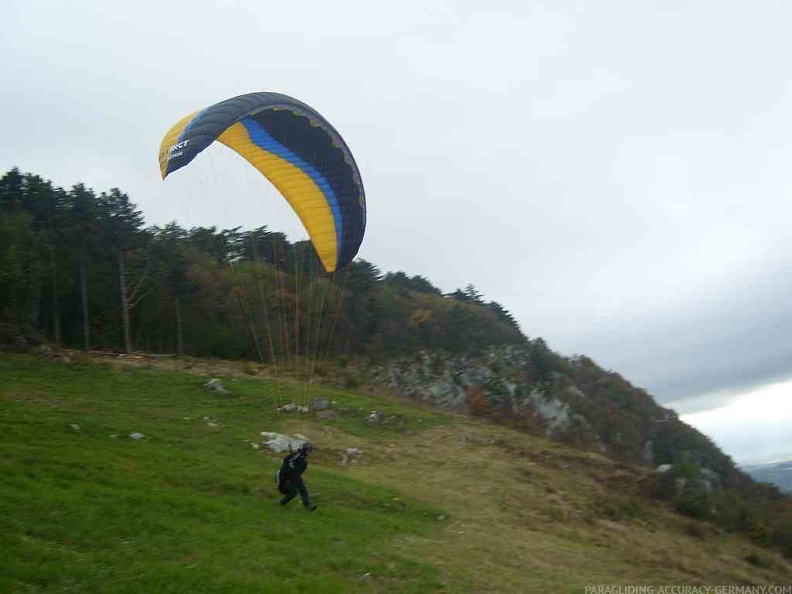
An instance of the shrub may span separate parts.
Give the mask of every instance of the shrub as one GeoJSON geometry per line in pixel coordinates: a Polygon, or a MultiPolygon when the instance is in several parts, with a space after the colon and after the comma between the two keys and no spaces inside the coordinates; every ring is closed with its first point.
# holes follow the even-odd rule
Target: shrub
{"type": "Polygon", "coordinates": [[[483,416],[492,412],[492,404],[485,396],[481,386],[471,386],[467,392],[467,403],[469,414],[472,416],[483,416]]]}
{"type": "Polygon", "coordinates": [[[361,384],[359,377],[355,373],[347,372],[344,376],[344,388],[348,390],[355,390],[359,388],[361,384]]]}

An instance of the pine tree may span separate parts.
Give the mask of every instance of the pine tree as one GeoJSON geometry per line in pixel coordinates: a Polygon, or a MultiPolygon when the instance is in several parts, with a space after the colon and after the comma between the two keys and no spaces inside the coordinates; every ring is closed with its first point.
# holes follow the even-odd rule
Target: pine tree
{"type": "Polygon", "coordinates": [[[42,284],[48,284],[49,295],[48,304],[41,303],[39,328],[45,332],[51,327],[56,346],[61,346],[61,324],[59,286],[59,272],[64,256],[68,256],[69,248],[68,243],[63,240],[62,222],[65,195],[62,189],[53,187],[51,183],[36,175],[26,174],[24,178],[24,205],[26,210],[31,213],[33,226],[39,238],[42,251],[42,259],[46,261],[46,265],[42,265],[42,284]]]}
{"type": "Polygon", "coordinates": [[[69,193],[68,200],[66,230],[68,242],[75,247],[78,272],[78,279],[82,320],[83,349],[87,351],[91,345],[88,282],[89,270],[92,258],[97,250],[99,241],[98,204],[94,192],[81,184],[76,184],[69,193]]]}
{"type": "Polygon", "coordinates": [[[132,344],[130,332],[130,314],[145,293],[144,285],[148,271],[145,267],[145,259],[140,257],[139,253],[145,247],[147,235],[140,230],[143,225],[142,214],[118,188],[112,188],[110,192],[101,194],[99,201],[99,211],[101,230],[101,244],[115,255],[122,325],[124,350],[128,353],[132,353],[132,344]],[[128,266],[129,257],[133,257],[132,266],[128,266]]]}

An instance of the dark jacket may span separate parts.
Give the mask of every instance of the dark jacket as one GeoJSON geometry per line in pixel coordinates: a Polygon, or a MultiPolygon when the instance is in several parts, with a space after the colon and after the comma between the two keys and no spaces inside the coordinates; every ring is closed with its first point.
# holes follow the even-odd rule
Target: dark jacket
{"type": "Polygon", "coordinates": [[[279,478],[281,482],[296,483],[302,480],[302,475],[307,468],[307,457],[302,451],[298,451],[288,454],[283,460],[280,471],[279,478]]]}

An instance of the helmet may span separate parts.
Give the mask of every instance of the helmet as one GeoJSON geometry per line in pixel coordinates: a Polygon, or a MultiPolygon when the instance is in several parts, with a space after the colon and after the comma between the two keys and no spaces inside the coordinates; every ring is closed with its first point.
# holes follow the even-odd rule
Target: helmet
{"type": "Polygon", "coordinates": [[[306,443],[301,446],[300,450],[303,454],[307,455],[308,454],[316,448],[310,443],[306,443]]]}

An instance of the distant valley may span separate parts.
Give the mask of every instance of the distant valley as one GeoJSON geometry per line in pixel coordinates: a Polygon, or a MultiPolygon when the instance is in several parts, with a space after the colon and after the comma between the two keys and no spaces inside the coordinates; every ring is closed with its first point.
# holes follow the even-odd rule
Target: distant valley
{"type": "Polygon", "coordinates": [[[773,484],[786,493],[792,493],[792,460],[786,460],[786,461],[755,465],[747,465],[742,467],[744,471],[757,481],[769,483],[773,484]]]}

